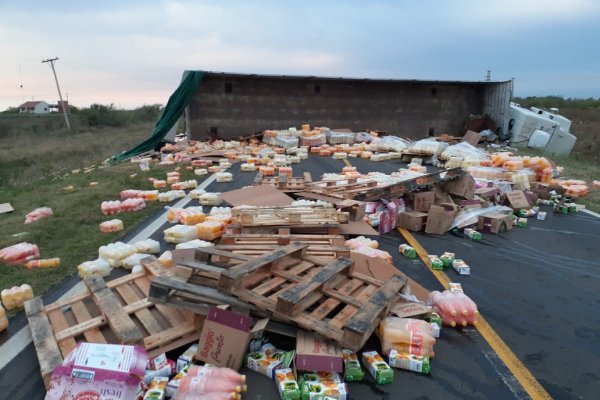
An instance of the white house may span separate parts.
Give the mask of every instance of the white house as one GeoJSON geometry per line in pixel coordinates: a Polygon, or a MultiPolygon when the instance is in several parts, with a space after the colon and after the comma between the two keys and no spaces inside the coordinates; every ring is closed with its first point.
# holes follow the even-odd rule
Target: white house
{"type": "Polygon", "coordinates": [[[46,114],[51,112],[49,104],[44,101],[28,101],[19,106],[19,113],[42,114],[46,114]]]}

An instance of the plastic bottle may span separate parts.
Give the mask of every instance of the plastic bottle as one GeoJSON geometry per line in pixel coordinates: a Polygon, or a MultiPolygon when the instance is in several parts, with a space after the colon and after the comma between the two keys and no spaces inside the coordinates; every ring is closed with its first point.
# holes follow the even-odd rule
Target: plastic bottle
{"type": "Polygon", "coordinates": [[[0,261],[6,264],[11,265],[16,265],[23,264],[31,260],[39,258],[39,250],[37,245],[24,242],[18,244],[4,248],[0,250],[0,261]]]}
{"type": "Polygon", "coordinates": [[[105,277],[111,274],[112,269],[108,262],[100,258],[93,261],[87,261],[83,263],[78,266],[78,270],[79,276],[83,279],[92,276],[96,276],[105,277]]]}
{"type": "Polygon", "coordinates": [[[160,243],[157,241],[149,238],[135,243],[133,245],[136,249],[137,252],[147,254],[152,254],[159,253],[160,251],[160,243]]]}
{"type": "Polygon", "coordinates": [[[0,292],[0,296],[4,305],[7,310],[10,310],[23,307],[24,302],[33,298],[33,291],[30,285],[26,284],[21,285],[13,287],[9,289],[5,289],[0,292]]]}
{"type": "Polygon", "coordinates": [[[205,393],[200,394],[184,392],[179,389],[176,396],[173,400],[237,400],[241,399],[241,395],[234,392],[228,393],[219,392],[205,393]]]}
{"type": "Polygon", "coordinates": [[[117,200],[118,201],[103,201],[101,204],[101,210],[104,215],[113,215],[119,213],[121,210],[121,202],[117,200]]]}
{"type": "Polygon", "coordinates": [[[60,258],[50,258],[52,259],[32,260],[25,264],[26,269],[43,268],[55,268],[59,266],[60,264],[60,258]]]}
{"type": "Polygon", "coordinates": [[[442,318],[444,324],[454,327],[458,325],[461,326],[465,326],[475,323],[478,315],[479,314],[475,303],[466,295],[462,292],[452,292],[447,290],[443,292],[435,291],[430,294],[429,298],[434,309],[442,318]]]}
{"type": "Polygon", "coordinates": [[[123,225],[123,221],[119,219],[114,219],[112,220],[106,221],[99,224],[99,228],[100,232],[104,233],[108,233],[117,232],[123,230],[124,226],[123,225]]]}
{"type": "Polygon", "coordinates": [[[53,212],[51,208],[47,207],[41,207],[34,210],[26,215],[25,224],[29,224],[38,220],[49,217],[53,215],[53,212]]]}
{"type": "Polygon", "coordinates": [[[182,396],[188,396],[180,398],[189,399],[206,399],[208,394],[213,393],[221,393],[221,397],[216,398],[232,399],[237,397],[236,393],[240,393],[246,390],[245,377],[230,369],[226,368],[206,367],[192,366],[188,371],[188,375],[183,378],[180,383],[176,399],[178,399],[182,396]]]}
{"type": "Polygon", "coordinates": [[[1,332],[8,328],[9,322],[7,317],[6,316],[5,310],[0,304],[0,332],[1,332]]]}
{"type": "Polygon", "coordinates": [[[383,354],[389,354],[390,350],[394,349],[399,352],[403,352],[423,356],[434,357],[433,346],[437,341],[433,337],[433,331],[431,325],[425,321],[409,318],[387,317],[381,322],[378,332],[382,347],[383,354]]]}
{"type": "Polygon", "coordinates": [[[417,255],[415,249],[409,245],[407,244],[401,244],[399,247],[399,252],[403,254],[406,257],[410,259],[415,259],[417,255]]]}
{"type": "Polygon", "coordinates": [[[199,238],[198,234],[198,230],[196,226],[176,225],[172,227],[164,230],[164,240],[170,243],[181,243],[193,240],[199,238]]]}

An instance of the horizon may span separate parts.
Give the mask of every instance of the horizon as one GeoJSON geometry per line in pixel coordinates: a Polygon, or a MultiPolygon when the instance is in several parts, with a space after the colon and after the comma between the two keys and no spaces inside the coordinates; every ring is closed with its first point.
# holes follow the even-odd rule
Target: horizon
{"type": "Polygon", "coordinates": [[[62,0],[49,4],[30,1],[0,5],[0,77],[0,111],[34,99],[54,104],[59,100],[51,68],[40,62],[48,57],[60,57],[55,66],[64,101],[83,109],[94,103],[129,109],[155,104],[164,105],[179,83],[184,70],[194,69],[255,74],[295,75],[455,81],[484,81],[490,69],[492,82],[515,79],[515,97],[544,96],[585,99],[600,98],[600,56],[594,39],[600,36],[600,2],[592,0],[557,0],[548,5],[544,0],[510,1],[492,0],[484,4],[473,0],[429,1],[420,3],[380,1],[366,4],[355,1],[305,2],[250,1],[242,3],[226,0],[218,2],[175,0],[121,2],[110,0],[100,3],[73,3],[62,0]]]}

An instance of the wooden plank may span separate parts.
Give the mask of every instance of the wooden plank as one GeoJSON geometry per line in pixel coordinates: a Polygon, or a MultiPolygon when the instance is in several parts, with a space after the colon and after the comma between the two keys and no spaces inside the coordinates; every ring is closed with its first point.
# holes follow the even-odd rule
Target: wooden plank
{"type": "Polygon", "coordinates": [[[190,322],[164,330],[143,339],[144,348],[148,350],[158,347],[160,347],[173,340],[186,336],[186,335],[195,333],[197,329],[195,324],[191,320],[190,322]]]}
{"type": "MultiPolygon", "coordinates": [[[[164,329],[156,320],[152,314],[147,308],[144,308],[134,313],[148,333],[152,335],[160,332],[164,329]]],[[[115,287],[115,289],[123,299],[126,304],[130,305],[136,303],[137,301],[144,300],[140,298],[130,286],[129,284],[125,284],[115,287]]]]}
{"type": "Polygon", "coordinates": [[[77,336],[82,334],[86,331],[95,328],[99,327],[106,323],[106,319],[102,316],[100,316],[84,321],[83,322],[67,328],[63,330],[56,332],[55,333],[56,340],[60,343],[62,341],[66,339],[71,339],[77,336]]]}
{"type": "MultiPolygon", "coordinates": [[[[61,309],[56,309],[46,313],[52,327],[53,332],[54,336],[57,332],[60,332],[70,327],[70,325],[61,309]]],[[[57,338],[58,345],[63,355],[67,354],[76,347],[76,341],[71,337],[60,341],[57,338]]]]}
{"type": "Polygon", "coordinates": [[[396,275],[389,280],[372,295],[367,303],[358,310],[344,327],[344,344],[350,344],[356,347],[361,347],[368,338],[367,336],[373,332],[377,324],[389,307],[391,302],[405,285],[407,278],[396,275]]]}
{"type": "Polygon", "coordinates": [[[220,256],[223,257],[227,257],[244,261],[249,261],[254,259],[254,257],[244,256],[246,255],[232,253],[219,250],[213,247],[207,247],[203,248],[195,249],[198,251],[196,252],[204,253],[210,255],[220,256]]]}
{"type": "MultiPolygon", "coordinates": [[[[189,320],[180,311],[172,307],[165,306],[161,304],[154,304],[155,307],[160,313],[169,323],[172,327],[183,323],[189,320]]],[[[147,277],[143,277],[136,280],[135,282],[139,289],[147,296],[149,295],[151,282],[147,277]]]]}
{"type": "MultiPolygon", "coordinates": [[[[336,298],[329,298],[318,307],[311,312],[310,317],[315,318],[320,320],[324,318],[331,312],[340,304],[340,300],[336,298]]],[[[345,281],[341,286],[340,284],[336,292],[340,295],[350,295],[356,291],[359,288],[365,284],[362,281],[357,279],[351,279],[345,281]]]]}
{"type": "Polygon", "coordinates": [[[302,258],[305,254],[306,250],[306,245],[296,244],[291,244],[280,249],[270,252],[259,258],[255,258],[245,263],[233,267],[226,271],[223,271],[219,280],[219,288],[228,292],[230,292],[240,286],[244,277],[263,268],[269,267],[277,263],[277,261],[286,257],[302,258]]]}
{"type": "Polygon", "coordinates": [[[124,311],[122,306],[112,291],[107,286],[103,279],[99,277],[91,277],[84,280],[88,287],[97,306],[108,321],[109,325],[121,343],[127,344],[139,342],[143,336],[129,316],[124,311]]]}
{"type": "MultiPolygon", "coordinates": [[[[171,291],[172,290],[179,291],[197,296],[203,301],[207,303],[216,305],[223,304],[227,304],[238,307],[247,309],[252,307],[234,297],[226,295],[213,288],[208,288],[195,285],[171,278],[165,277],[161,277],[152,282],[150,290],[150,297],[154,298],[163,299],[161,290],[171,291]]],[[[166,300],[168,303],[168,298],[166,300]]]]}
{"type": "Polygon", "coordinates": [[[47,386],[54,368],[62,364],[63,360],[60,349],[54,336],[47,316],[44,310],[44,306],[41,297],[36,297],[24,303],[25,310],[39,362],[41,374],[47,386]]]}
{"type": "MultiPolygon", "coordinates": [[[[93,318],[83,301],[77,301],[71,305],[71,309],[78,323],[83,323],[93,318]]],[[[91,328],[84,331],[83,334],[87,342],[94,343],[106,343],[104,336],[98,328],[91,328]]]]}
{"type": "Polygon", "coordinates": [[[324,267],[312,277],[310,281],[300,283],[289,289],[280,295],[277,302],[276,310],[291,317],[296,315],[303,310],[298,306],[302,299],[312,292],[320,289],[334,276],[350,268],[353,263],[351,259],[344,257],[332,262],[324,267]]]}

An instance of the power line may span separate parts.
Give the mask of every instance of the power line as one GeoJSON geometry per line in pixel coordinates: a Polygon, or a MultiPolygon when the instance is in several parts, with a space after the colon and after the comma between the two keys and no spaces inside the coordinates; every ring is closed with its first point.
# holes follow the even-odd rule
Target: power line
{"type": "Polygon", "coordinates": [[[52,59],[50,59],[42,60],[42,63],[50,63],[54,76],[56,83],[60,101],[60,106],[63,110],[64,115],[68,131],[71,132],[71,126],[68,117],[67,111],[68,105],[66,105],[63,101],[57,77],[54,66],[54,62],[60,59],[56,57],[52,59]]]}

